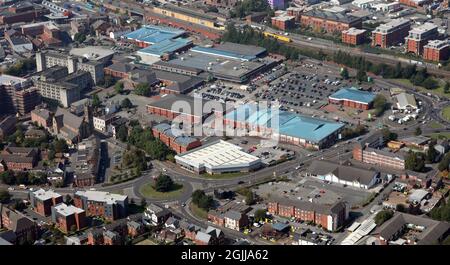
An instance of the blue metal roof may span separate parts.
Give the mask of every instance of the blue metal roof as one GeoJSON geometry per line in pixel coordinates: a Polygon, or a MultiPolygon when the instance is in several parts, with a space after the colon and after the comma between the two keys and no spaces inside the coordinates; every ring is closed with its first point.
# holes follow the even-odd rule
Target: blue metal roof
{"type": "Polygon", "coordinates": [[[143,49],[139,50],[139,52],[145,53],[153,55],[161,56],[165,53],[170,53],[178,50],[192,43],[189,39],[179,38],[177,39],[167,39],[160,42],[152,45],[143,49]]]}
{"type": "Polygon", "coordinates": [[[159,43],[166,40],[175,38],[185,33],[185,31],[166,27],[154,26],[150,26],[146,25],[139,29],[125,35],[126,38],[154,44],[159,43]]]}
{"type": "Polygon", "coordinates": [[[319,142],[344,126],[342,123],[309,117],[288,112],[264,108],[260,109],[251,104],[247,104],[239,107],[231,112],[226,114],[226,119],[249,123],[251,125],[255,125],[264,126],[272,129],[280,134],[294,137],[306,140],[315,143],[319,142]]]}
{"type": "Polygon", "coordinates": [[[272,228],[277,231],[283,231],[288,228],[290,227],[288,226],[290,225],[286,224],[279,222],[278,222],[273,224],[272,223],[272,228]]]}
{"type": "Polygon", "coordinates": [[[228,58],[241,60],[244,61],[249,61],[253,60],[257,58],[256,56],[241,54],[228,51],[221,50],[217,49],[198,46],[197,46],[191,49],[191,50],[195,52],[208,54],[213,55],[220,56],[228,58]]]}
{"type": "Polygon", "coordinates": [[[357,102],[362,103],[369,104],[375,99],[376,95],[373,93],[367,91],[363,91],[358,89],[354,87],[349,87],[351,88],[343,88],[328,97],[330,98],[340,100],[348,100],[357,102]]]}
{"type": "Polygon", "coordinates": [[[162,133],[170,138],[174,139],[175,142],[181,145],[186,146],[191,143],[197,141],[197,139],[189,136],[183,135],[177,136],[176,137],[172,131],[171,125],[170,125],[166,123],[161,123],[154,126],[153,125],[153,129],[155,129],[162,133]]]}

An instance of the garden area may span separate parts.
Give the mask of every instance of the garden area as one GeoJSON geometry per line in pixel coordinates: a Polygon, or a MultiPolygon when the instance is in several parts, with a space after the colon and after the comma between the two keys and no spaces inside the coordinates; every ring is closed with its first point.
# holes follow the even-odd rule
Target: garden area
{"type": "Polygon", "coordinates": [[[161,175],[152,182],[145,184],[140,187],[139,191],[143,196],[148,198],[165,200],[168,199],[176,198],[184,192],[185,188],[182,184],[176,183],[167,175],[161,175]]]}

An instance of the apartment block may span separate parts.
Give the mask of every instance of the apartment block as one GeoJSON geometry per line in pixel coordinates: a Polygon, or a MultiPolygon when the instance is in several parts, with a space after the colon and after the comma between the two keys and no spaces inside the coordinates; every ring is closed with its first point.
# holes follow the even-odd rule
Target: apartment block
{"type": "Polygon", "coordinates": [[[294,16],[290,16],[283,15],[279,16],[273,17],[271,19],[272,26],[275,28],[282,30],[286,30],[294,27],[295,25],[295,18],[294,16]]]}
{"type": "Polygon", "coordinates": [[[294,218],[299,221],[311,222],[317,225],[321,225],[326,230],[332,231],[337,229],[343,225],[347,217],[347,212],[345,203],[341,202],[337,202],[332,205],[327,205],[306,201],[297,201],[288,199],[286,198],[278,197],[273,199],[267,204],[268,212],[274,215],[290,218],[294,218]]]}
{"type": "Polygon", "coordinates": [[[349,15],[338,13],[327,12],[325,11],[312,10],[307,12],[306,12],[301,15],[301,25],[305,27],[309,27],[316,31],[337,32],[350,29],[349,28],[362,28],[362,19],[360,18],[349,15]]]}
{"type": "Polygon", "coordinates": [[[21,115],[27,114],[37,106],[41,103],[41,99],[37,89],[32,87],[32,83],[30,79],[23,78],[2,74],[4,75],[0,75],[0,112],[14,114],[18,113],[21,115]]]}
{"type": "Polygon", "coordinates": [[[406,19],[400,18],[401,19],[396,19],[389,22],[381,25],[376,28],[372,33],[372,46],[378,46],[382,48],[387,48],[394,45],[399,43],[403,43],[404,39],[408,35],[410,28],[410,21],[406,19]]]}
{"type": "Polygon", "coordinates": [[[364,146],[358,143],[353,149],[353,159],[365,163],[377,165],[381,167],[386,167],[399,170],[405,170],[405,159],[403,154],[398,152],[392,152],[380,149],[372,148],[368,146],[364,146]]]}
{"type": "Polygon", "coordinates": [[[63,202],[63,198],[61,194],[56,193],[52,190],[48,190],[40,189],[34,192],[30,192],[30,201],[31,205],[34,209],[34,211],[43,216],[48,216],[52,214],[52,207],[57,205],[63,202]]]}
{"type": "Polygon", "coordinates": [[[51,208],[51,217],[52,221],[59,229],[65,233],[71,232],[78,231],[86,226],[86,214],[84,210],[70,205],[66,205],[65,203],[61,203],[51,208]]]}
{"type": "Polygon", "coordinates": [[[85,71],[80,71],[69,73],[68,68],[61,66],[54,66],[47,69],[40,73],[39,79],[35,81],[35,86],[43,98],[54,100],[60,104],[67,108],[74,102],[80,100],[82,90],[90,88],[92,85],[92,81],[90,73],[85,71]]]}
{"type": "Polygon", "coordinates": [[[363,43],[365,39],[366,31],[367,30],[358,29],[354,28],[350,28],[350,29],[342,31],[341,38],[342,36],[342,42],[345,43],[353,45],[358,45],[363,43]]]}
{"type": "Polygon", "coordinates": [[[87,216],[99,216],[103,217],[108,220],[114,220],[126,217],[127,213],[128,205],[128,197],[123,195],[117,194],[113,194],[106,192],[89,190],[87,191],[77,191],[74,196],[74,205],[79,208],[83,209],[87,212],[87,216]]]}
{"type": "Polygon", "coordinates": [[[426,60],[434,61],[437,62],[447,60],[449,57],[449,44],[447,41],[439,40],[432,40],[428,42],[428,44],[424,46],[422,57],[426,60]]]}
{"type": "Polygon", "coordinates": [[[424,45],[430,40],[438,37],[438,27],[432,23],[426,23],[409,31],[409,35],[405,39],[407,52],[413,53],[417,55],[422,55],[424,45]]]}

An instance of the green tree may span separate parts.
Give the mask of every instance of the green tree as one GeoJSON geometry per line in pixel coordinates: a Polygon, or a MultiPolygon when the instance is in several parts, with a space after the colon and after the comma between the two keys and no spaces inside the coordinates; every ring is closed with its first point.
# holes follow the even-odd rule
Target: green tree
{"type": "Polygon", "coordinates": [[[255,203],[254,193],[251,191],[247,193],[245,197],[245,202],[247,205],[251,205],[255,203]]]}
{"type": "Polygon", "coordinates": [[[447,81],[446,81],[444,86],[443,89],[444,93],[449,93],[450,91],[450,83],[447,81]]]}
{"type": "Polygon", "coordinates": [[[384,128],[383,130],[382,128],[382,134],[384,139],[388,141],[393,141],[397,140],[398,136],[396,133],[391,132],[388,128],[384,128]]]}
{"type": "Polygon", "coordinates": [[[133,107],[133,105],[131,101],[127,98],[123,99],[121,103],[121,107],[124,109],[128,109],[133,107]]]}
{"type": "Polygon", "coordinates": [[[10,193],[6,190],[4,189],[0,189],[0,203],[5,203],[9,202],[10,198],[12,197],[10,193]]]}
{"type": "Polygon", "coordinates": [[[156,191],[161,192],[168,192],[172,190],[173,189],[174,183],[171,177],[166,175],[160,175],[160,176],[156,178],[155,184],[154,187],[156,191]]]}
{"type": "Polygon", "coordinates": [[[257,210],[256,210],[254,215],[255,221],[260,221],[265,219],[266,217],[266,211],[263,209],[259,209],[257,210]]]}
{"type": "Polygon", "coordinates": [[[202,209],[208,210],[212,207],[214,202],[212,196],[208,195],[206,195],[204,191],[200,190],[197,190],[193,192],[192,197],[192,202],[202,209]]]}
{"type": "Polygon", "coordinates": [[[441,171],[448,170],[450,162],[450,152],[446,153],[438,165],[438,169],[441,171]]]}
{"type": "Polygon", "coordinates": [[[53,150],[57,153],[67,153],[69,150],[69,148],[66,141],[62,139],[58,139],[54,141],[52,145],[53,146],[53,150]]]}
{"type": "MultiPolygon", "coordinates": [[[[122,94],[124,90],[124,86],[123,82],[117,82],[114,86],[115,92],[121,94],[122,94]]],[[[127,97],[126,99],[128,99],[127,97]]]]}
{"type": "Polygon", "coordinates": [[[421,85],[427,89],[434,89],[438,87],[438,83],[436,79],[435,79],[430,76],[431,77],[428,77],[423,81],[421,85]]]}
{"type": "Polygon", "coordinates": [[[343,69],[340,74],[342,78],[346,80],[349,79],[349,73],[347,69],[348,68],[343,68],[343,69]]]}
{"type": "Polygon", "coordinates": [[[13,172],[11,171],[0,172],[0,178],[3,183],[7,185],[14,185],[16,182],[16,180],[13,172]]]}
{"type": "Polygon", "coordinates": [[[415,135],[418,136],[422,134],[422,132],[421,128],[419,125],[417,128],[416,126],[415,135]]]}
{"type": "Polygon", "coordinates": [[[121,141],[124,142],[127,140],[128,134],[128,128],[124,125],[123,124],[119,126],[116,137],[121,141]]]}
{"type": "Polygon", "coordinates": [[[101,102],[97,94],[94,94],[92,97],[92,105],[95,109],[96,108],[100,107],[101,103],[101,102]]]}
{"type": "Polygon", "coordinates": [[[366,71],[362,70],[363,69],[358,69],[356,76],[356,79],[361,82],[363,82],[367,81],[367,75],[366,71]]]}
{"type": "Polygon", "coordinates": [[[74,40],[79,43],[83,43],[86,39],[86,35],[82,33],[76,33],[74,36],[74,40]]]}
{"type": "Polygon", "coordinates": [[[150,85],[147,83],[139,83],[135,88],[135,94],[143,96],[150,96],[152,92],[150,85]]]}
{"type": "Polygon", "coordinates": [[[385,96],[378,94],[375,98],[373,102],[373,106],[375,110],[374,112],[375,116],[381,116],[384,112],[388,106],[385,96]]]}
{"type": "Polygon", "coordinates": [[[389,210],[383,210],[379,212],[378,212],[374,219],[376,224],[377,225],[379,226],[383,224],[383,223],[391,218],[392,218],[393,214],[394,214],[393,211],[389,210]]]}
{"type": "Polygon", "coordinates": [[[425,161],[423,155],[424,154],[418,154],[420,153],[410,151],[407,155],[405,159],[405,168],[408,170],[410,170],[418,172],[423,172],[425,168],[425,161]]]}
{"type": "Polygon", "coordinates": [[[428,163],[433,163],[435,162],[437,157],[438,157],[438,153],[434,147],[435,145],[434,143],[430,143],[429,146],[428,151],[427,149],[425,156],[427,164],[428,163]]]}

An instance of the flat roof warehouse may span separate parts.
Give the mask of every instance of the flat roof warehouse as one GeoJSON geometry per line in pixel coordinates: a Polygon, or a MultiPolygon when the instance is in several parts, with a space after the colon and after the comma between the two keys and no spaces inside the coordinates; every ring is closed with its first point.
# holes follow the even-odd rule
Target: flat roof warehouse
{"type": "Polygon", "coordinates": [[[177,163],[186,168],[195,171],[199,173],[206,172],[210,174],[230,172],[250,171],[250,170],[255,169],[261,166],[261,160],[257,157],[247,153],[240,147],[222,140],[219,140],[179,155],[175,156],[177,163]]]}

